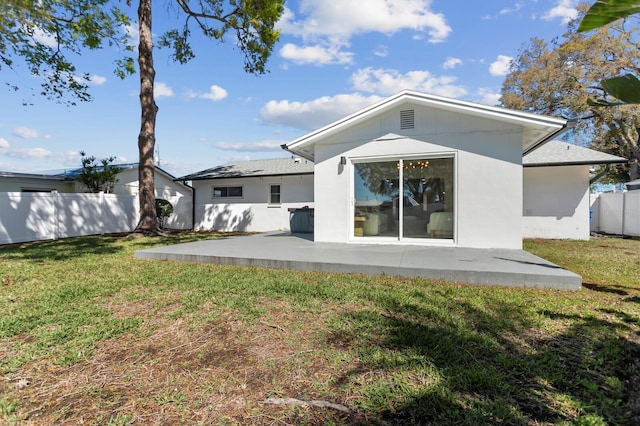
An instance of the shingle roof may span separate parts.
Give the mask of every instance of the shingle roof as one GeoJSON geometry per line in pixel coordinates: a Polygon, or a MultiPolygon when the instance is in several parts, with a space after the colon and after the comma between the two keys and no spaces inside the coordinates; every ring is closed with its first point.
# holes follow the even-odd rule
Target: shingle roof
{"type": "Polygon", "coordinates": [[[237,178],[250,177],[292,175],[313,174],[314,168],[313,161],[297,158],[282,158],[257,160],[229,163],[180,177],[176,179],[180,181],[212,179],[237,178]]]}
{"type": "Polygon", "coordinates": [[[49,174],[35,173],[8,172],[0,171],[0,177],[5,178],[28,179],[36,179],[62,181],[72,181],[75,179],[69,176],[65,176],[58,174],[53,175],[49,174]]]}
{"type": "MultiPolygon", "coordinates": [[[[74,181],[82,171],[82,168],[75,168],[73,169],[68,169],[54,170],[32,173],[4,172],[0,171],[0,177],[23,178],[31,178],[66,181],[74,181]]],[[[113,164],[110,166],[119,168],[123,171],[138,168],[139,163],[123,163],[121,164],[113,164]]],[[[155,166],[156,171],[160,171],[172,179],[175,177],[172,174],[157,166],[155,166]]],[[[102,169],[102,166],[98,164],[98,169],[102,169]]]]}
{"type": "MultiPolygon", "coordinates": [[[[62,177],[66,177],[74,179],[81,173],[83,169],[81,168],[59,170],[47,172],[43,172],[43,174],[48,174],[52,176],[62,177]]],[[[110,167],[117,167],[121,169],[121,171],[133,169],[137,169],[139,163],[124,163],[122,164],[111,164],[110,167]]],[[[98,170],[102,170],[102,165],[97,165],[98,170]]]]}
{"type": "Polygon", "coordinates": [[[575,165],[590,165],[603,164],[626,163],[627,159],[587,148],[580,146],[567,143],[557,140],[552,140],[533,151],[523,157],[523,167],[529,167],[575,165]]]}

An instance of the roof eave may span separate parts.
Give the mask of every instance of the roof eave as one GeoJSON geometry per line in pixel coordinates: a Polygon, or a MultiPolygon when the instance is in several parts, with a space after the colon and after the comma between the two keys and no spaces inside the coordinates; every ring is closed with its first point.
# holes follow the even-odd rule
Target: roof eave
{"type": "Polygon", "coordinates": [[[567,166],[590,165],[595,165],[618,164],[622,164],[628,161],[624,159],[622,160],[598,160],[586,161],[564,162],[548,162],[527,164],[523,164],[523,167],[546,167],[567,166]]]}
{"type": "Polygon", "coordinates": [[[294,176],[308,175],[312,175],[315,173],[312,171],[308,172],[284,173],[269,174],[251,175],[227,176],[218,176],[210,177],[212,176],[195,177],[191,177],[187,176],[174,179],[180,181],[191,181],[212,180],[235,179],[257,178],[268,177],[294,176]]]}
{"type": "Polygon", "coordinates": [[[315,161],[313,155],[307,155],[304,151],[300,151],[292,149],[287,146],[287,144],[282,144],[281,147],[282,149],[295,155],[310,161],[313,162],[315,161]]]}
{"type": "Polygon", "coordinates": [[[557,129],[553,132],[549,134],[545,137],[535,142],[530,146],[523,151],[523,156],[525,156],[531,152],[535,150],[546,143],[556,138],[573,126],[569,120],[563,120],[564,122],[561,127],[557,129]]]}

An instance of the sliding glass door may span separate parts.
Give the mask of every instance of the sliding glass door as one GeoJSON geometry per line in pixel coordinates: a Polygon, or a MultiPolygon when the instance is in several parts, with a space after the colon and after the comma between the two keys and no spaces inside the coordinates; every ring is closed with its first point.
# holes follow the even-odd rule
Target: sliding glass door
{"type": "Polygon", "coordinates": [[[452,239],[454,228],[454,157],[434,158],[425,158],[400,159],[391,161],[366,161],[354,163],[354,237],[392,237],[396,239],[432,238],[443,239],[452,239]]]}
{"type": "Polygon", "coordinates": [[[378,162],[354,163],[354,236],[360,237],[367,236],[380,236],[399,237],[398,224],[393,212],[397,212],[397,208],[394,204],[394,200],[397,200],[399,177],[398,179],[399,161],[383,161],[378,162]]]}

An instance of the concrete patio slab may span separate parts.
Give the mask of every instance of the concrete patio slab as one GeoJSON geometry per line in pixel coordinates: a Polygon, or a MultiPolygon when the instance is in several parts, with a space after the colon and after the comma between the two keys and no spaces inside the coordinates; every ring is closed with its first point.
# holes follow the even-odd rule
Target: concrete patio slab
{"type": "Polygon", "coordinates": [[[293,234],[280,232],[229,237],[142,250],[135,253],[135,257],[141,259],[168,260],[300,270],[314,270],[330,272],[429,278],[459,283],[526,288],[541,288],[565,290],[580,290],[582,281],[580,276],[523,250],[489,249],[477,249],[386,244],[346,244],[314,242],[311,234],[293,234]]]}

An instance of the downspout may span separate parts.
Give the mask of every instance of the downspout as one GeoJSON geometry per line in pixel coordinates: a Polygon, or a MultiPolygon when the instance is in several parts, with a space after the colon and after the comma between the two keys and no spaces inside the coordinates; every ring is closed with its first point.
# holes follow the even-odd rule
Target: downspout
{"type": "MultiPolygon", "coordinates": [[[[191,187],[192,193],[192,209],[191,213],[192,219],[192,226],[191,230],[195,232],[195,215],[196,195],[196,191],[194,187],[191,187]]],[[[182,183],[186,185],[186,181],[182,181],[184,182],[182,183]]]]}

